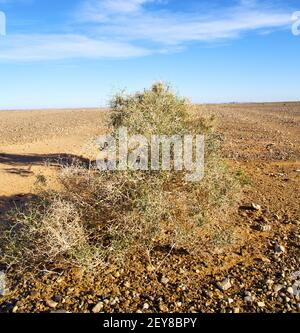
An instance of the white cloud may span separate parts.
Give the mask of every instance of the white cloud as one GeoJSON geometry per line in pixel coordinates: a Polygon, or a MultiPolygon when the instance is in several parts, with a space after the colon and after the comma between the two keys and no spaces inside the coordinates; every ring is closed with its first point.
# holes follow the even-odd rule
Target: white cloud
{"type": "Polygon", "coordinates": [[[55,60],[73,58],[124,58],[129,57],[144,56],[150,54],[147,49],[137,47],[127,43],[93,39],[79,35],[8,35],[7,37],[0,40],[0,60],[21,61],[48,60],[55,60]]]}
{"type": "Polygon", "coordinates": [[[239,37],[243,32],[265,29],[270,30],[290,25],[290,13],[270,7],[270,3],[258,4],[256,0],[241,0],[238,5],[217,10],[210,12],[188,12],[176,13],[168,10],[168,6],[163,7],[164,10],[150,11],[143,9],[143,5],[154,1],[136,0],[122,1],[127,6],[127,11],[123,11],[121,7],[112,8],[111,3],[119,3],[119,0],[86,0],[84,5],[81,9],[81,18],[91,22],[98,22],[96,29],[99,35],[104,35],[129,41],[140,40],[155,42],[166,45],[175,44],[180,45],[187,42],[198,41],[211,41],[239,37]]]}
{"type": "Polygon", "coordinates": [[[222,39],[236,38],[245,32],[263,29],[272,29],[286,26],[290,24],[290,14],[270,13],[255,11],[244,12],[233,13],[224,17],[220,17],[200,18],[195,15],[175,15],[163,14],[159,16],[149,15],[144,15],[141,17],[135,17],[131,19],[121,19],[116,23],[110,23],[106,25],[102,25],[97,28],[99,35],[112,35],[116,38],[120,38],[127,41],[142,40],[154,42],[164,45],[180,45],[194,41],[214,41],[222,39]]]}
{"type": "Polygon", "coordinates": [[[95,21],[99,22],[108,20],[110,16],[115,15],[126,15],[136,13],[142,10],[143,5],[156,1],[154,0],[86,0],[80,8],[78,15],[82,20],[95,21]]]}
{"type": "Polygon", "coordinates": [[[155,53],[179,51],[183,49],[191,42],[211,42],[241,37],[245,32],[256,31],[262,34],[265,30],[269,33],[276,29],[291,26],[291,13],[268,0],[261,1],[253,0],[237,0],[235,6],[225,7],[204,12],[199,10],[179,12],[170,10],[171,0],[82,0],[82,4],[76,13],[76,21],[70,34],[50,34],[9,35],[5,38],[0,39],[0,61],[12,60],[17,61],[21,60],[26,61],[77,58],[119,58],[143,56],[155,53]],[[159,5],[154,7],[148,6],[152,4],[159,5]],[[148,45],[142,48],[138,45],[148,45]]]}

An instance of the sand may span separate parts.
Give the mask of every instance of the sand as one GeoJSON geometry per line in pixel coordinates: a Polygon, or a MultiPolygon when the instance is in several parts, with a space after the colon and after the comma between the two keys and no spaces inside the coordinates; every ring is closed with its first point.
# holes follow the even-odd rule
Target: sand
{"type": "Polygon", "coordinates": [[[4,196],[8,197],[21,194],[34,193],[36,189],[35,183],[38,175],[44,175],[55,187],[55,179],[56,169],[54,165],[56,160],[61,156],[69,155],[76,156],[83,156],[88,154],[87,150],[91,141],[105,130],[105,119],[107,112],[103,109],[81,109],[79,110],[61,110],[5,111],[0,111],[0,196],[4,196]]]}

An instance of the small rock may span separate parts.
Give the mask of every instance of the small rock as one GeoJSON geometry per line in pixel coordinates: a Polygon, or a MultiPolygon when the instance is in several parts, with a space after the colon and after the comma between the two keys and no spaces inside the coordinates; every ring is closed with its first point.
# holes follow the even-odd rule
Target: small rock
{"type": "Polygon", "coordinates": [[[258,307],[262,307],[261,308],[265,307],[265,303],[263,302],[259,302],[257,303],[258,307]]]}
{"type": "Polygon", "coordinates": [[[253,301],[253,297],[251,296],[248,296],[244,297],[244,302],[248,303],[252,303],[253,301]]]}
{"type": "Polygon", "coordinates": [[[237,314],[240,313],[240,309],[238,308],[234,308],[233,311],[233,313],[237,314]]]}
{"type": "Polygon", "coordinates": [[[276,284],[274,287],[274,292],[277,293],[284,288],[284,287],[285,286],[276,284]]]}
{"type": "Polygon", "coordinates": [[[298,304],[296,306],[298,311],[300,311],[300,303],[296,303],[298,304]]]}
{"type": "Polygon", "coordinates": [[[159,310],[164,313],[167,313],[168,311],[168,307],[165,305],[161,303],[159,306],[159,310]]]}
{"type": "Polygon", "coordinates": [[[260,226],[260,231],[264,232],[268,232],[271,231],[272,228],[271,225],[264,225],[260,226]]]}
{"type": "Polygon", "coordinates": [[[281,219],[281,217],[277,214],[274,215],[275,220],[280,221],[281,219]]]}
{"type": "Polygon", "coordinates": [[[145,303],[143,306],[144,311],[145,310],[148,310],[149,308],[150,307],[148,303],[145,303]]]}
{"type": "Polygon", "coordinates": [[[287,290],[288,293],[292,295],[294,295],[294,289],[292,287],[288,287],[287,290]]]}
{"type": "Polygon", "coordinates": [[[240,208],[244,210],[259,211],[263,208],[260,205],[253,203],[250,204],[242,205],[240,208]]]}
{"type": "Polygon", "coordinates": [[[167,283],[168,285],[169,279],[165,277],[164,277],[162,277],[160,281],[161,283],[166,285],[167,283]]]}
{"type": "Polygon", "coordinates": [[[294,280],[296,280],[300,279],[300,271],[296,271],[291,274],[291,278],[294,280]]]}
{"type": "Polygon", "coordinates": [[[254,209],[252,210],[259,211],[263,208],[259,205],[254,203],[253,204],[252,202],[251,207],[254,209]]]}
{"type": "Polygon", "coordinates": [[[279,244],[276,244],[275,247],[275,251],[277,254],[281,254],[286,252],[286,251],[285,247],[279,244]]]}
{"type": "Polygon", "coordinates": [[[50,308],[54,308],[55,309],[58,305],[58,303],[50,299],[48,300],[46,300],[47,307],[48,305],[50,308]]]}
{"type": "Polygon", "coordinates": [[[227,278],[221,282],[219,282],[217,283],[217,287],[222,291],[226,291],[228,290],[232,287],[230,279],[227,278]]]}
{"type": "Polygon", "coordinates": [[[18,305],[15,305],[12,310],[13,313],[17,313],[18,309],[18,305]]]}
{"type": "Polygon", "coordinates": [[[100,302],[98,303],[93,307],[92,312],[95,313],[99,313],[103,310],[104,304],[103,302],[100,302]]]}

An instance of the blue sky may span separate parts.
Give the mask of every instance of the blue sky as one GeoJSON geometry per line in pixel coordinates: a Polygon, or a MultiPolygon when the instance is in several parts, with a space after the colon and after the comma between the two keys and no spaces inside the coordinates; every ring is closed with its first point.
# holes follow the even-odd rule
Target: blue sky
{"type": "Polygon", "coordinates": [[[294,36],[291,31],[293,12],[300,11],[300,1],[288,0],[128,0],[0,0],[0,10],[6,14],[7,34],[0,37],[0,109],[32,108],[91,107],[105,105],[112,94],[119,89],[126,88],[131,91],[145,87],[157,80],[169,81],[176,89],[196,102],[273,101],[300,100],[299,77],[300,36],[294,36]]]}

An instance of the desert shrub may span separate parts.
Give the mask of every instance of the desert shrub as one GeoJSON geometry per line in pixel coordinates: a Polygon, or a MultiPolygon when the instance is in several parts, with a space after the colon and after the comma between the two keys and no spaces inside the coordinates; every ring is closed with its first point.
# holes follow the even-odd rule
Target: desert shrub
{"type": "Polygon", "coordinates": [[[111,117],[111,124],[115,130],[122,126],[126,127],[129,133],[136,134],[141,134],[145,136],[153,134],[162,135],[171,135],[176,134],[181,135],[189,132],[190,128],[188,125],[188,112],[191,106],[187,100],[174,94],[170,87],[161,83],[153,84],[151,89],[145,90],[132,95],[128,95],[124,92],[115,96],[111,102],[111,107],[113,111],[111,117]]]}
{"type": "Polygon", "coordinates": [[[15,214],[16,221],[10,229],[5,231],[2,237],[1,248],[2,252],[1,259],[9,266],[17,265],[19,270],[36,268],[40,270],[47,269],[47,267],[54,266],[58,268],[64,268],[70,265],[80,267],[85,266],[91,268],[103,262],[101,249],[96,246],[89,243],[89,238],[88,231],[82,223],[80,212],[77,209],[70,201],[65,201],[57,195],[51,199],[51,202],[41,201],[37,204],[32,204],[28,210],[24,213],[19,212],[15,214]]]}
{"type": "Polygon", "coordinates": [[[59,178],[62,189],[58,192],[41,193],[41,200],[38,204],[34,203],[25,213],[15,213],[13,225],[2,235],[0,260],[10,266],[37,268],[77,266],[83,268],[102,267],[110,263],[123,264],[133,256],[149,260],[156,245],[167,245],[173,248],[180,247],[190,252],[203,252],[208,234],[216,231],[229,213],[238,192],[238,183],[219,156],[219,140],[214,132],[213,119],[207,119],[197,114],[197,109],[186,100],[175,94],[169,86],[159,83],[146,90],[132,95],[123,93],[113,98],[111,104],[111,119],[109,130],[114,136],[120,126],[127,127],[129,134],[142,134],[149,139],[151,134],[164,135],[204,134],[206,138],[205,165],[205,177],[201,182],[189,183],[185,182],[185,172],[157,171],[138,172],[128,171],[101,172],[91,165],[89,169],[76,163],[62,168],[59,178]]]}

